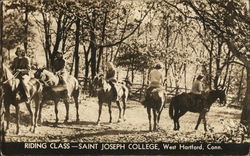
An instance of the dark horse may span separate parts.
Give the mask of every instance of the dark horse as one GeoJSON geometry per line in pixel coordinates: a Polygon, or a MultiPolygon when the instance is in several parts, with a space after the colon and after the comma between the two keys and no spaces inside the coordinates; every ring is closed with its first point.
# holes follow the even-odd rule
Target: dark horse
{"type": "MultiPolygon", "coordinates": [[[[18,100],[16,99],[16,95],[19,89],[20,86],[21,88],[20,80],[16,78],[15,77],[7,67],[8,66],[3,65],[3,86],[4,96],[3,94],[4,99],[4,103],[6,114],[6,118],[7,122],[6,133],[9,128],[10,112],[10,106],[11,104],[15,106],[16,114],[16,125],[17,129],[16,130],[16,134],[20,133],[19,132],[19,112],[20,108],[19,104],[25,102],[22,100],[18,100]]],[[[26,106],[31,116],[31,126],[30,131],[35,132],[35,129],[37,125],[38,116],[38,112],[40,107],[42,88],[42,84],[36,79],[32,77],[29,82],[30,87],[29,91],[31,95],[30,99],[31,97],[30,103],[26,102],[26,106]],[[35,113],[32,112],[31,106],[34,102],[35,106],[35,113]]]]}
{"type": "Polygon", "coordinates": [[[149,121],[149,131],[152,131],[151,120],[151,109],[153,112],[154,125],[153,130],[157,130],[160,119],[160,116],[162,111],[164,107],[164,105],[166,101],[166,93],[164,89],[160,88],[154,88],[146,98],[144,106],[147,108],[147,112],[149,121]]]}
{"type": "Polygon", "coordinates": [[[117,88],[118,88],[117,92],[118,96],[117,94],[119,100],[116,101],[114,100],[114,92],[111,88],[111,85],[105,80],[103,75],[98,75],[100,76],[96,76],[93,81],[93,85],[95,86],[97,92],[99,108],[99,113],[98,117],[97,124],[99,124],[102,110],[102,107],[103,103],[107,103],[108,105],[109,112],[110,116],[110,118],[109,122],[112,123],[112,116],[111,103],[115,101],[119,110],[119,115],[118,122],[125,121],[125,116],[126,104],[129,93],[129,91],[125,84],[117,84],[117,88]],[[122,106],[120,105],[123,104],[122,106]]]}
{"type": "Polygon", "coordinates": [[[50,100],[54,101],[55,107],[55,111],[56,119],[55,124],[58,124],[58,103],[62,98],[66,108],[66,116],[64,122],[67,122],[69,118],[69,98],[67,92],[69,91],[69,96],[70,94],[73,98],[75,103],[76,111],[76,121],[79,122],[79,111],[78,113],[79,106],[78,102],[79,94],[79,85],[78,81],[74,76],[70,75],[69,75],[67,81],[68,88],[69,90],[67,91],[65,87],[60,87],[60,78],[49,71],[43,68],[41,69],[37,69],[37,70],[34,75],[38,79],[44,84],[43,95],[42,103],[41,104],[39,116],[39,120],[41,120],[41,116],[42,108],[43,104],[47,101],[50,100]]]}
{"type": "Polygon", "coordinates": [[[209,110],[211,106],[218,98],[220,99],[220,103],[225,103],[226,101],[226,95],[225,90],[212,90],[208,92],[206,92],[204,96],[205,100],[203,104],[194,104],[190,93],[183,93],[172,98],[169,108],[169,114],[171,118],[174,122],[174,130],[179,130],[180,127],[179,122],[179,118],[185,114],[186,112],[191,111],[189,112],[199,113],[199,116],[195,130],[197,130],[199,125],[201,121],[202,118],[203,120],[204,126],[204,130],[207,131],[206,124],[206,117],[205,119],[206,114],[209,110]]]}

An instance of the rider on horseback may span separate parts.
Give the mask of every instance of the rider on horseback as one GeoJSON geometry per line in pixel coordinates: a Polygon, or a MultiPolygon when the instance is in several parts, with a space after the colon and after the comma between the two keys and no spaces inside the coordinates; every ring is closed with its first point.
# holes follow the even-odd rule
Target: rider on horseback
{"type": "Polygon", "coordinates": [[[114,93],[114,98],[116,102],[118,100],[116,82],[117,84],[116,74],[116,70],[112,62],[108,62],[106,65],[107,69],[106,71],[106,75],[105,77],[107,81],[111,86],[112,89],[114,93]]]}
{"type": "Polygon", "coordinates": [[[11,68],[14,72],[17,77],[20,81],[22,85],[23,89],[19,89],[20,94],[17,94],[16,96],[17,100],[21,100],[22,99],[26,101],[26,102],[30,102],[29,83],[28,85],[30,78],[29,73],[30,67],[30,63],[29,58],[25,56],[25,51],[20,49],[20,47],[18,47],[15,53],[17,56],[14,60],[11,66],[11,68]]]}
{"type": "Polygon", "coordinates": [[[59,78],[60,80],[59,85],[67,90],[68,93],[68,97],[69,95],[70,97],[67,83],[68,73],[66,72],[65,65],[65,60],[63,58],[63,54],[60,52],[56,52],[54,63],[54,71],[59,78]]]}
{"type": "MultiPolygon", "coordinates": [[[[201,79],[202,81],[203,77],[202,75],[199,75],[196,80],[197,81],[194,81],[191,91],[191,96],[193,97],[193,101],[195,104],[196,105],[205,106],[204,103],[205,105],[205,100],[202,94],[203,89],[201,79]]],[[[203,108],[207,109],[206,107],[203,108]]]]}
{"type": "Polygon", "coordinates": [[[159,63],[157,63],[152,71],[150,72],[149,77],[150,84],[146,91],[145,96],[145,97],[142,102],[143,105],[145,106],[149,96],[151,95],[149,94],[153,91],[152,90],[156,88],[163,89],[162,85],[164,80],[164,78],[163,74],[161,70],[162,69],[162,65],[159,63]]]}

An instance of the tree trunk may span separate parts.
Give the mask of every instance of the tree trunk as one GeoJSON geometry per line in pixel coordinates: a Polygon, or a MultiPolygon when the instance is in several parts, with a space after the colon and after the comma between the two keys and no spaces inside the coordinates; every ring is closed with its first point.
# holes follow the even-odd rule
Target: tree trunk
{"type": "Polygon", "coordinates": [[[213,41],[211,44],[211,50],[209,50],[209,89],[212,90],[212,70],[213,58],[212,54],[213,48],[213,41]]]}
{"type": "Polygon", "coordinates": [[[24,48],[26,54],[28,54],[28,25],[29,27],[28,18],[28,12],[29,14],[28,9],[28,1],[26,0],[25,5],[25,22],[24,29],[25,33],[24,48]]]}
{"type": "Polygon", "coordinates": [[[50,27],[50,23],[47,18],[45,13],[42,13],[43,21],[44,32],[45,38],[44,48],[46,60],[46,65],[47,69],[51,70],[52,69],[51,64],[51,59],[50,61],[51,55],[51,40],[50,27]]]}
{"type": "Polygon", "coordinates": [[[55,57],[55,53],[58,51],[60,43],[62,39],[62,29],[61,24],[63,15],[64,14],[60,13],[57,21],[57,25],[56,36],[56,40],[54,46],[53,52],[50,59],[51,59],[52,70],[53,69],[54,71],[54,64],[53,64],[55,57]]]}
{"type": "MultiPolygon", "coordinates": [[[[105,39],[105,36],[106,24],[108,13],[106,10],[104,17],[104,19],[102,29],[101,40],[101,44],[103,44],[105,39]]],[[[97,63],[97,73],[99,73],[101,61],[104,61],[102,60],[103,56],[102,58],[103,55],[104,47],[100,47],[99,52],[97,63]]]]}
{"type": "Polygon", "coordinates": [[[91,36],[90,34],[91,38],[91,44],[90,42],[91,53],[91,72],[92,80],[96,75],[96,62],[97,52],[96,41],[96,37],[94,33],[94,32],[91,31],[91,36]]]}
{"type": "Polygon", "coordinates": [[[75,47],[75,55],[74,53],[75,59],[75,71],[74,75],[77,79],[78,78],[79,68],[79,52],[80,36],[80,31],[81,25],[80,20],[81,19],[77,18],[76,23],[76,29],[75,36],[76,34],[75,47]]]}
{"type": "Polygon", "coordinates": [[[243,108],[242,110],[241,119],[241,123],[245,125],[246,127],[247,125],[248,130],[248,134],[250,134],[250,67],[247,67],[247,89],[245,95],[245,97],[242,103],[243,108]]]}
{"type": "Polygon", "coordinates": [[[96,61],[97,57],[96,59],[97,55],[97,46],[96,37],[95,30],[94,26],[96,25],[96,15],[95,11],[93,11],[92,16],[92,21],[91,21],[93,26],[91,27],[90,32],[90,41],[91,57],[91,72],[92,80],[96,75],[96,66],[97,62],[96,64],[97,60],[96,61]]]}
{"type": "Polygon", "coordinates": [[[239,84],[239,88],[238,93],[237,102],[239,103],[242,96],[241,92],[242,93],[243,82],[244,72],[245,67],[244,69],[244,66],[242,69],[241,76],[239,84]]]}
{"type": "MultiPolygon", "coordinates": [[[[1,1],[0,4],[0,82],[2,82],[3,77],[2,73],[3,75],[3,67],[2,65],[4,60],[3,59],[3,43],[2,45],[3,41],[3,1],[1,1]]],[[[6,141],[4,139],[4,115],[3,98],[3,89],[1,84],[0,87],[0,141],[2,142],[6,141]]]]}
{"type": "Polygon", "coordinates": [[[221,58],[221,54],[223,42],[222,43],[221,38],[218,37],[218,48],[216,60],[216,75],[214,79],[214,89],[217,89],[218,87],[219,84],[220,86],[220,82],[221,70],[222,70],[220,66],[221,58]]]}

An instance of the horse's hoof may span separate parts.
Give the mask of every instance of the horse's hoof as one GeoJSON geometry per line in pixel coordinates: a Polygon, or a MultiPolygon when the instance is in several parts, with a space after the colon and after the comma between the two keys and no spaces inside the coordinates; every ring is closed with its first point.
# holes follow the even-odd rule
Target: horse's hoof
{"type": "Polygon", "coordinates": [[[78,119],[77,118],[76,123],[79,123],[81,121],[78,119]]]}
{"type": "Polygon", "coordinates": [[[100,125],[100,122],[98,121],[97,120],[96,125],[100,125]]]}
{"type": "Polygon", "coordinates": [[[58,125],[57,121],[56,123],[53,124],[54,127],[57,127],[58,125]]]}
{"type": "Polygon", "coordinates": [[[123,121],[121,119],[120,120],[119,118],[117,122],[119,123],[123,121]]]}
{"type": "Polygon", "coordinates": [[[68,120],[64,120],[64,123],[68,123],[68,120]]]}
{"type": "Polygon", "coordinates": [[[41,122],[43,121],[39,120],[38,119],[37,124],[41,124],[40,125],[43,123],[41,122]]]}

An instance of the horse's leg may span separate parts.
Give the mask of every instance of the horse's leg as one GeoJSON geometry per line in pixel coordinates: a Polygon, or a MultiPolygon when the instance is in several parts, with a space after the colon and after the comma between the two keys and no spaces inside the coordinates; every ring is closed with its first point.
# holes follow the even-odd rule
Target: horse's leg
{"type": "Polygon", "coordinates": [[[158,127],[158,115],[159,115],[156,109],[153,109],[154,125],[154,126],[153,130],[156,131],[158,127]]]}
{"type": "Polygon", "coordinates": [[[38,96],[34,96],[35,110],[35,112],[34,119],[35,117],[34,122],[33,133],[35,133],[35,130],[37,126],[38,118],[38,114],[41,102],[40,104],[40,97],[38,96]]]}
{"type": "Polygon", "coordinates": [[[149,131],[152,131],[151,122],[151,108],[147,107],[147,110],[149,122],[149,131]]]}
{"type": "Polygon", "coordinates": [[[125,113],[126,109],[126,98],[125,100],[126,97],[122,99],[123,105],[123,120],[126,121],[125,113]]]}
{"type": "Polygon", "coordinates": [[[75,94],[73,97],[75,102],[76,112],[76,122],[79,122],[80,121],[79,116],[79,106],[78,99],[78,95],[76,96],[75,94]]]}
{"type": "Polygon", "coordinates": [[[157,120],[159,124],[161,113],[164,107],[164,103],[163,101],[160,109],[158,112],[158,117],[157,120]]]}
{"type": "Polygon", "coordinates": [[[180,110],[177,116],[176,123],[177,124],[176,127],[178,131],[180,128],[179,120],[181,116],[182,116],[188,111],[180,110]]]}
{"type": "Polygon", "coordinates": [[[16,111],[16,134],[19,134],[19,120],[20,122],[19,118],[21,118],[19,116],[20,108],[18,104],[17,103],[15,107],[16,111]]]}
{"type": "Polygon", "coordinates": [[[207,131],[206,116],[206,112],[205,111],[203,117],[202,115],[203,118],[204,130],[207,131]]]}
{"type": "Polygon", "coordinates": [[[199,116],[195,129],[196,130],[197,130],[201,121],[202,117],[202,113],[200,113],[199,116]]]}
{"type": "Polygon", "coordinates": [[[99,111],[98,115],[97,126],[99,124],[102,111],[102,107],[103,103],[99,101],[98,100],[99,107],[99,111]]]}
{"type": "Polygon", "coordinates": [[[64,102],[66,110],[66,114],[65,118],[64,123],[67,123],[69,118],[69,105],[68,98],[67,98],[63,100],[65,101],[64,102]]]}
{"type": "Polygon", "coordinates": [[[121,119],[122,109],[120,101],[116,101],[119,111],[118,123],[119,122],[121,122],[121,119]]]}
{"type": "Polygon", "coordinates": [[[30,114],[31,118],[31,126],[30,130],[31,132],[34,124],[34,115],[31,109],[30,103],[32,102],[29,103],[25,103],[28,110],[30,114]]]}
{"type": "Polygon", "coordinates": [[[111,106],[112,102],[110,102],[112,101],[108,102],[108,106],[110,118],[109,123],[112,123],[112,111],[111,106]]]}
{"type": "Polygon", "coordinates": [[[55,111],[56,118],[55,125],[59,124],[58,123],[58,119],[59,121],[58,116],[58,104],[59,100],[57,99],[55,100],[54,101],[55,105],[55,109],[54,107],[55,111]]]}
{"type": "Polygon", "coordinates": [[[6,133],[9,128],[10,114],[10,104],[9,104],[6,102],[4,102],[5,105],[5,109],[6,113],[5,112],[6,116],[5,114],[7,123],[6,129],[6,133]]]}
{"type": "Polygon", "coordinates": [[[174,108],[174,115],[173,115],[174,129],[172,130],[178,130],[178,111],[180,110],[176,110],[175,106],[174,108]]]}
{"type": "Polygon", "coordinates": [[[42,115],[42,109],[43,105],[45,102],[43,99],[42,102],[41,102],[39,107],[38,110],[39,108],[38,119],[38,123],[42,124],[40,123],[42,123],[42,118],[41,113],[42,115]]]}

